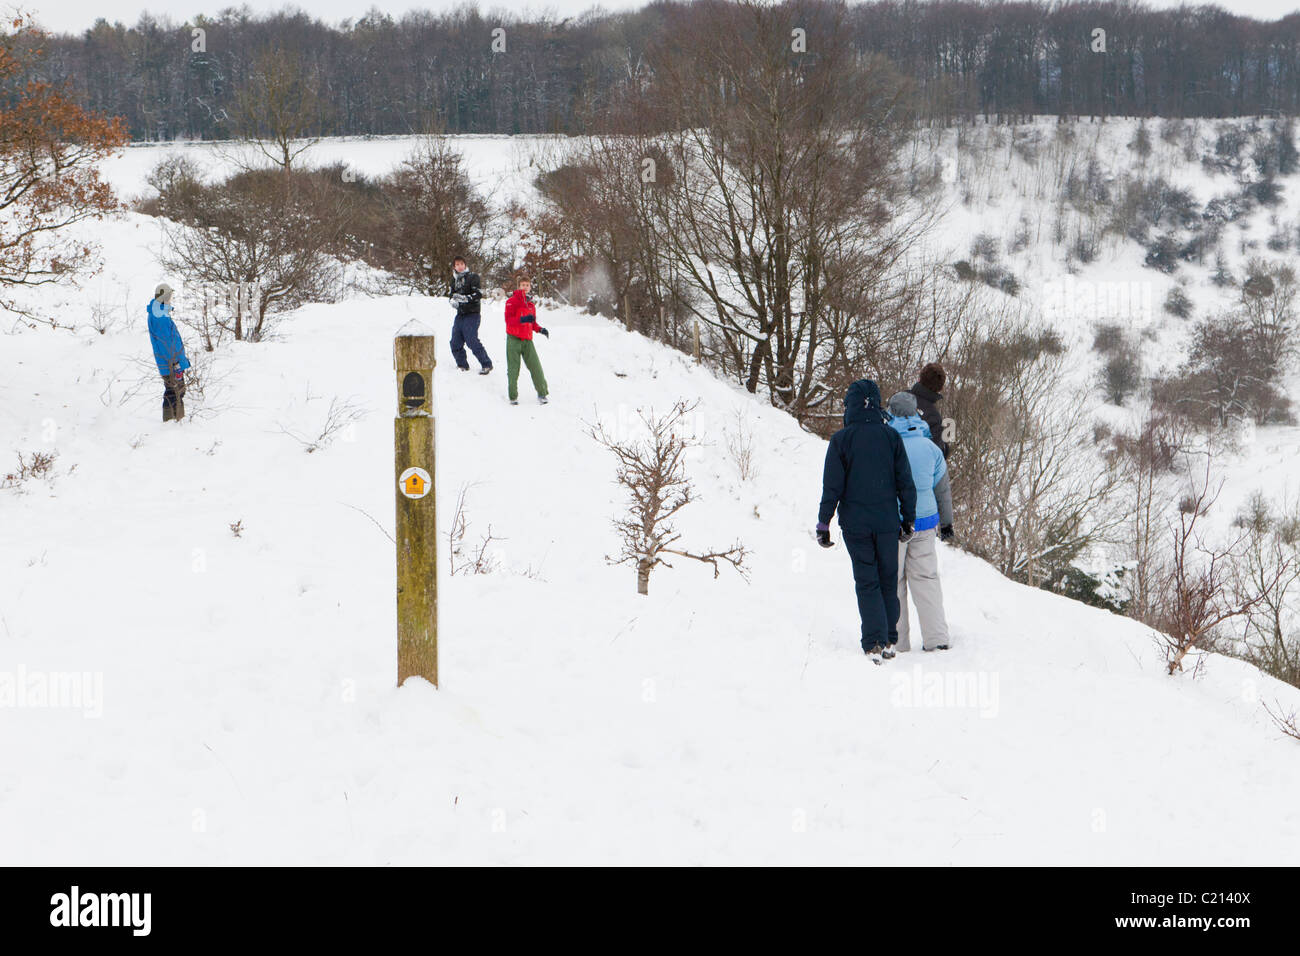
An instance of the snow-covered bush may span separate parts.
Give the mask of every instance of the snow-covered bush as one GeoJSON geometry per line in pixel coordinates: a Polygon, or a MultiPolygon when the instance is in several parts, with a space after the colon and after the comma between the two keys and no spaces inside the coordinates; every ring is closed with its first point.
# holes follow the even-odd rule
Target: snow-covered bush
{"type": "Polygon", "coordinates": [[[338,263],[329,254],[348,221],[341,208],[313,201],[313,191],[283,173],[267,169],[238,172],[222,182],[201,182],[197,169],[175,164],[158,168],[152,181],[159,194],[159,212],[169,220],[164,223],[165,240],[160,258],[163,267],[200,287],[238,289],[231,311],[216,315],[214,321],[239,340],[260,341],[269,333],[273,316],[310,301],[334,301],[340,292],[338,263]]]}
{"type": "Polygon", "coordinates": [[[1188,318],[1191,314],[1193,306],[1191,300],[1181,286],[1172,286],[1167,294],[1163,307],[1164,311],[1179,318],[1188,318]]]}
{"type": "Polygon", "coordinates": [[[1270,355],[1268,341],[1240,314],[1230,313],[1201,320],[1194,328],[1188,358],[1175,373],[1158,379],[1153,385],[1153,404],[1160,410],[1185,418],[1202,429],[1224,428],[1237,421],[1249,420],[1259,424],[1289,421],[1291,403],[1281,391],[1279,363],[1270,355]]]}
{"type": "Polygon", "coordinates": [[[1167,274],[1172,273],[1178,269],[1179,251],[1179,246],[1170,234],[1160,234],[1147,248],[1147,253],[1144,260],[1145,265],[1167,274]]]}

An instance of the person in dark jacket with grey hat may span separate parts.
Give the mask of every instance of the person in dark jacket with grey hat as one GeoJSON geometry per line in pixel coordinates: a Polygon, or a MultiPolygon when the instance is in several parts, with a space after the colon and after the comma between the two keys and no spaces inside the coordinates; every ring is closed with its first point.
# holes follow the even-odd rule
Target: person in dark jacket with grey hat
{"type": "Polygon", "coordinates": [[[943,418],[937,406],[943,397],[941,393],[946,381],[946,373],[939,363],[928,363],[921,370],[919,378],[909,391],[916,397],[919,413],[929,429],[931,439],[942,451],[946,460],[949,456],[951,448],[943,437],[943,418]]]}
{"type": "Polygon", "coordinates": [[[823,488],[816,533],[819,545],[830,548],[829,521],[838,510],[842,534],[852,562],[861,626],[861,646],[876,664],[894,656],[900,607],[898,597],[898,542],[912,537],[917,498],[911,466],[900,435],[884,421],[879,388],[872,380],[862,379],[849,386],[845,398],[844,426],[829,441],[824,467],[823,488]]]}

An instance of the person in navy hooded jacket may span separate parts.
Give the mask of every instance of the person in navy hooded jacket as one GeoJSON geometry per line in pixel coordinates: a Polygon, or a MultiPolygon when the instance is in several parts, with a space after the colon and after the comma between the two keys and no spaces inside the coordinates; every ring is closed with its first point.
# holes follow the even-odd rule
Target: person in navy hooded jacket
{"type": "Polygon", "coordinates": [[[186,356],[183,343],[172,317],[173,289],[164,283],[158,286],[148,306],[148,327],[156,366],[164,382],[163,411],[163,421],[178,420],[184,416],[183,398],[185,391],[184,370],[190,368],[190,362],[186,356]]]}
{"type": "Polygon", "coordinates": [[[844,428],[836,432],[829,442],[824,466],[823,489],[816,534],[819,545],[830,548],[829,521],[838,510],[842,535],[851,559],[861,624],[861,642],[864,652],[877,664],[894,656],[899,614],[898,585],[898,543],[911,537],[916,513],[917,494],[908,457],[899,433],[884,422],[879,388],[872,380],[862,379],[849,386],[845,397],[844,428]]]}

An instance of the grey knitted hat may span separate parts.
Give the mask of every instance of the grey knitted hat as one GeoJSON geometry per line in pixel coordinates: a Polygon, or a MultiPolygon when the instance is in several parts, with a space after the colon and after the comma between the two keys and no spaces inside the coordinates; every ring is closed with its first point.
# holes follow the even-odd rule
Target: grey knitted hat
{"type": "Polygon", "coordinates": [[[887,409],[891,416],[905,418],[915,416],[918,408],[915,395],[906,391],[900,391],[891,396],[888,402],[887,409]]]}

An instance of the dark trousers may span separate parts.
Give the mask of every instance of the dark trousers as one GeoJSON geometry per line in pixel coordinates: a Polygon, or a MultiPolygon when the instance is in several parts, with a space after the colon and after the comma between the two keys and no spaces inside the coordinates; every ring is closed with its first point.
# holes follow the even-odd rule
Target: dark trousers
{"type": "Polygon", "coordinates": [[[184,379],[178,379],[173,376],[168,376],[163,378],[164,384],[164,393],[162,405],[163,422],[177,420],[184,417],[185,412],[183,399],[185,391],[184,379]]]}
{"type": "Polygon", "coordinates": [[[898,591],[898,558],[899,532],[858,534],[842,533],[842,537],[851,559],[861,623],[861,641],[864,651],[898,642],[897,626],[900,610],[898,591]]]}
{"type": "Polygon", "coordinates": [[[483,368],[492,367],[492,362],[479,339],[478,332],[481,316],[477,314],[457,315],[454,321],[450,344],[451,350],[458,367],[464,369],[469,367],[465,348],[467,345],[483,368]]]}

